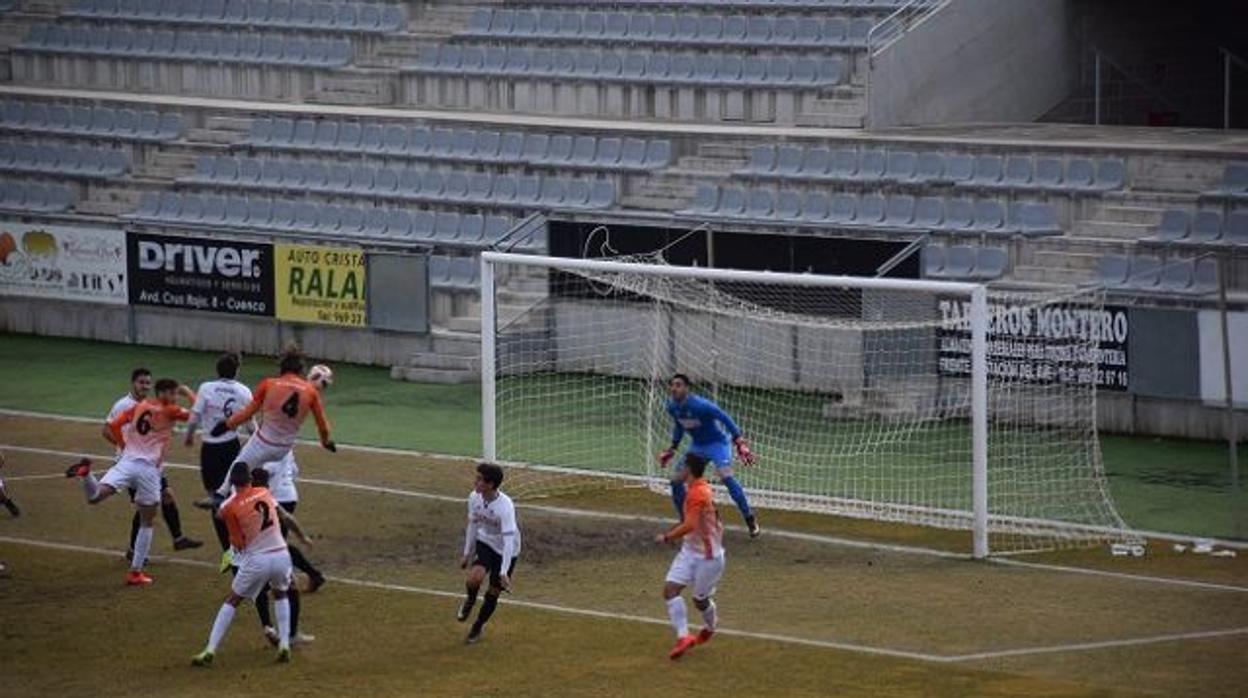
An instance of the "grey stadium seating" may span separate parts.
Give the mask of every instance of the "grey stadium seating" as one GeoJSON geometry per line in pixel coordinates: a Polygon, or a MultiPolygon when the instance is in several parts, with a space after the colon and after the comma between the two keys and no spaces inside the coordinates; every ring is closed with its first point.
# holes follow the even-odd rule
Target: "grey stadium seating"
{"type": "Polygon", "coordinates": [[[477,249],[491,246],[509,232],[512,219],[502,216],[445,212],[411,211],[407,209],[326,204],[294,199],[275,199],[262,196],[222,196],[171,192],[145,192],[135,211],[123,216],[131,220],[187,227],[209,226],[244,230],[310,234],[341,238],[376,238],[453,248],[477,249]]]}
{"type": "Polygon", "coordinates": [[[351,61],[354,53],[349,39],[305,39],[301,37],[275,34],[256,41],[240,41],[238,34],[207,31],[138,31],[122,28],[106,28],[68,27],[61,25],[34,25],[26,38],[15,50],[56,55],[85,55],[125,59],[136,59],[188,61],[210,61],[216,63],[260,64],[312,68],[346,67],[351,61]]]}
{"type": "Polygon", "coordinates": [[[364,33],[387,33],[401,31],[407,27],[408,18],[406,5],[353,2],[306,2],[299,0],[221,0],[215,2],[200,2],[193,0],[147,3],[123,0],[80,0],[61,14],[66,17],[124,20],[128,22],[158,22],[166,24],[181,24],[270,28],[287,30],[324,31],[364,33]]]}
{"type": "Polygon", "coordinates": [[[186,127],[182,115],[173,112],[141,111],[129,108],[94,107],[77,105],[71,106],[14,100],[5,100],[0,106],[0,131],[63,135],[133,141],[167,142],[182,137],[186,127]]]}
{"type": "Polygon", "coordinates": [[[1029,191],[1050,193],[1087,194],[1120,190],[1125,187],[1125,163],[1120,159],[1107,157],[1096,162],[1085,158],[1072,158],[1064,163],[1060,158],[1047,157],[983,155],[977,157],[937,152],[918,153],[907,150],[884,150],[871,147],[830,150],[824,147],[762,145],[752,148],[747,166],[733,173],[740,178],[914,184],[918,185],[949,184],[968,189],[1029,191]]]}
{"type": "Polygon", "coordinates": [[[9,180],[0,180],[0,210],[23,213],[28,212],[51,213],[64,212],[72,206],[74,198],[72,191],[68,186],[27,182],[17,182],[9,180]]]}
{"type": "Polygon", "coordinates": [[[1214,189],[1204,193],[1205,197],[1235,201],[1248,201],[1248,162],[1233,162],[1226,165],[1219,185],[1214,189]]]}
{"type": "Polygon", "coordinates": [[[996,247],[952,245],[948,247],[936,244],[924,245],[922,256],[923,275],[927,278],[988,281],[998,279],[1004,275],[1008,267],[1008,253],[1004,248],[996,247]]]}
{"type": "Polygon", "coordinates": [[[873,19],[832,17],[826,19],[783,17],[679,13],[568,11],[538,11],[482,8],[474,11],[467,30],[459,37],[513,41],[521,41],[649,44],[679,46],[729,46],[807,49],[862,48],[873,23],[873,19]]]}
{"type": "Polygon", "coordinates": [[[1248,210],[1234,210],[1224,216],[1220,210],[1208,209],[1200,209],[1193,214],[1183,209],[1168,209],[1162,212],[1161,220],[1154,235],[1145,239],[1146,242],[1163,243],[1179,246],[1186,245],[1201,245],[1243,247],[1248,246],[1248,210]]]}
{"type": "Polygon", "coordinates": [[[1045,203],[1015,202],[1009,205],[997,199],[969,199],[957,197],[924,197],[917,200],[912,196],[845,193],[833,194],[818,190],[807,191],[728,187],[703,184],[698,186],[690,206],[676,213],[687,218],[736,220],[753,224],[777,224],[796,223],[844,228],[867,228],[879,230],[912,232],[917,230],[1035,236],[1060,234],[1062,230],[1053,207],[1045,203]]]}
{"type": "Polygon", "coordinates": [[[0,140],[0,171],[50,175],[77,178],[109,178],[122,176],[130,168],[130,157],[126,151],[110,148],[79,147],[25,140],[15,141],[0,140]]]}
{"type": "Polygon", "coordinates": [[[1116,255],[1105,255],[1097,260],[1097,275],[1099,284],[1110,290],[1152,294],[1198,296],[1211,294],[1218,291],[1217,260],[1209,258],[1174,258],[1164,260],[1147,256],[1124,257],[1116,255]]]}
{"type": "Polygon", "coordinates": [[[530,176],[388,167],[373,165],[349,165],[331,160],[298,160],[282,158],[240,158],[204,155],[197,158],[195,172],[177,180],[183,183],[256,190],[305,192],[386,200],[426,201],[512,208],[575,209],[607,209],[616,202],[616,186],[609,180],[579,180],[554,176],[530,176]]]}
{"type": "Polygon", "coordinates": [[[416,73],[524,78],[533,77],[674,85],[791,88],[799,89],[836,86],[848,81],[848,71],[844,59],[838,56],[804,57],[780,56],[743,58],[738,54],[702,53],[623,52],[606,49],[533,49],[509,47],[487,54],[482,48],[442,45],[424,49],[417,64],[404,68],[405,72],[416,73]]]}
{"type": "Polygon", "coordinates": [[[455,161],[469,163],[529,165],[602,170],[645,171],[666,168],[672,160],[672,142],[667,139],[656,139],[579,137],[510,131],[501,132],[484,129],[444,129],[394,124],[301,120],[297,123],[280,119],[254,119],[243,147],[260,149],[384,155],[418,160],[455,161]]]}

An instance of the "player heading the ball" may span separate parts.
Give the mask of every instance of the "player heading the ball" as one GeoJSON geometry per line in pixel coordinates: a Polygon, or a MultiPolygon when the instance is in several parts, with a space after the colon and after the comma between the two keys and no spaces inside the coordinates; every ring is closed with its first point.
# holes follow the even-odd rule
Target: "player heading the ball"
{"type": "MultiPolygon", "coordinates": [[[[732,445],[741,462],[747,466],[755,464],[755,457],[737,424],[714,402],[693,393],[692,380],[685,374],[677,373],[668,381],[669,398],[666,402],[666,410],[674,422],[670,447],[659,455],[659,462],[665,467],[675,458],[686,432],[692,440],[686,454],[696,454],[713,464],[719,477],[743,516],[751,537],[757,537],[761,531],[743,488],[734,476],[732,468],[732,445]]],[[[686,489],[681,471],[686,459],[681,457],[671,472],[671,495],[678,517],[683,517],[686,489]]]]}
{"type": "MultiPolygon", "coordinates": [[[[322,447],[336,453],[336,446],[331,438],[330,426],[323,409],[322,397],[317,387],[303,377],[303,357],[297,348],[290,347],[283,354],[279,363],[279,376],[263,379],[256,388],[252,402],[226,419],[217,423],[210,433],[214,438],[236,428],[249,420],[259,411],[262,421],[256,432],[243,447],[235,462],[261,464],[283,460],[294,446],[300,429],[309,414],[315,418],[322,447]]],[[[218,492],[223,495],[228,493],[229,485],[224,482],[218,492]]]]}

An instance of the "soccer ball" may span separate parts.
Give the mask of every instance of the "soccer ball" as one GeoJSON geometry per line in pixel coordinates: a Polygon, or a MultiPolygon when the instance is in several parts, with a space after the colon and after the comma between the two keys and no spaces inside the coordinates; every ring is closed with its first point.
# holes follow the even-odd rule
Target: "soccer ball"
{"type": "Polygon", "coordinates": [[[319,389],[324,389],[332,385],[334,377],[331,369],[327,365],[319,364],[311,367],[307,375],[307,380],[319,389]]]}

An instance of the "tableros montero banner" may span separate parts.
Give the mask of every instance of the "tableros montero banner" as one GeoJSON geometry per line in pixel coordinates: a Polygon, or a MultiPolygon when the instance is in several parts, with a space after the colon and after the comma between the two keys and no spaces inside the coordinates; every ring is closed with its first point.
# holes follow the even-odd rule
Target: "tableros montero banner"
{"type": "Polygon", "coordinates": [[[367,327],[366,276],[366,254],[359,249],[348,247],[329,247],[277,244],[275,250],[277,291],[276,296],[277,318],[286,321],[327,324],[356,327],[367,327]]]}
{"type": "Polygon", "coordinates": [[[127,301],[125,235],[121,230],[0,221],[0,295],[37,297],[124,305],[127,301]]]}
{"type": "Polygon", "coordinates": [[[167,236],[131,233],[127,239],[130,304],[144,305],[258,316],[274,316],[273,245],[233,240],[167,236]]]}
{"type": "MultiPolygon", "coordinates": [[[[1033,305],[990,301],[987,355],[988,373],[992,377],[1032,383],[1095,384],[1101,389],[1128,390],[1128,357],[1129,319],[1126,307],[1103,307],[1056,303],[1033,305]]],[[[967,376],[971,371],[971,340],[969,328],[969,301],[941,299],[939,305],[942,321],[939,337],[939,371],[940,375],[967,376]]]]}

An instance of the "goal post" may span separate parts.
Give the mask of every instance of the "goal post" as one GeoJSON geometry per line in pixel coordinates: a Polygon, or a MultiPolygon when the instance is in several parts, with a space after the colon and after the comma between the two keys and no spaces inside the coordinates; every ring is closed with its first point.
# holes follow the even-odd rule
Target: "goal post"
{"type": "MultiPolygon", "coordinates": [[[[1017,340],[1017,351],[1051,359],[1043,375],[1019,375],[1009,361],[990,366],[989,345],[993,324],[1007,325],[1003,299],[976,283],[832,276],[676,266],[635,260],[595,260],[487,252],[481,255],[482,440],[485,459],[633,478],[665,491],[667,475],[654,461],[671,428],[664,407],[667,376],[682,371],[738,420],[760,455],[757,468],[737,468],[737,475],[758,505],[971,532],[973,557],[1122,538],[1126,530],[1108,495],[1095,427],[1095,384],[1085,382],[1096,339],[1089,331],[1017,340]]],[[[1057,297],[1015,296],[1010,307],[1043,319],[1089,317],[1100,298],[1068,295],[1057,297]]]]}

